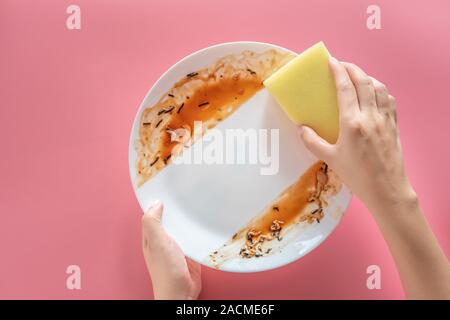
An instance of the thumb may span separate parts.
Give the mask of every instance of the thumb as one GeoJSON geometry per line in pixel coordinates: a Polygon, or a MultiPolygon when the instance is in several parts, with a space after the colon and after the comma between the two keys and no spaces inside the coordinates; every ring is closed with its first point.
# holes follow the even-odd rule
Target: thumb
{"type": "Polygon", "coordinates": [[[312,128],[305,126],[300,126],[299,131],[300,135],[307,149],[319,159],[328,162],[331,157],[333,149],[333,145],[330,144],[318,135],[312,128]]]}
{"type": "Polygon", "coordinates": [[[151,204],[150,208],[146,211],[142,218],[142,226],[143,236],[153,237],[157,237],[162,236],[165,232],[161,225],[161,221],[163,210],[163,203],[158,200],[151,204]]]}
{"type": "Polygon", "coordinates": [[[161,222],[161,220],[163,209],[163,205],[161,201],[159,200],[157,200],[152,203],[147,211],[144,215],[144,219],[146,218],[150,218],[154,220],[159,223],[161,222]]]}

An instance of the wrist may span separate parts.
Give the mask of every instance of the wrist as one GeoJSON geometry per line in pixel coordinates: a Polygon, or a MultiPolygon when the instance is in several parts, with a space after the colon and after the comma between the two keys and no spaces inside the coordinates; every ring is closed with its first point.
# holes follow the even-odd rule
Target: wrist
{"type": "Polygon", "coordinates": [[[377,217],[389,216],[388,217],[403,215],[407,215],[411,213],[416,212],[419,207],[419,201],[416,193],[409,183],[403,187],[398,189],[394,192],[386,196],[382,196],[376,199],[369,204],[367,204],[368,208],[376,218],[377,217]]]}

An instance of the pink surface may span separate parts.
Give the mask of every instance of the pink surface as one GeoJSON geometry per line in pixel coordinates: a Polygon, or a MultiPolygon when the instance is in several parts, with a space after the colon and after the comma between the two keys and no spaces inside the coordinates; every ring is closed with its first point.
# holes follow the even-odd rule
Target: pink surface
{"type": "MultiPolygon", "coordinates": [[[[449,87],[450,80],[449,1],[375,1],[381,6],[382,30],[366,29],[366,8],[372,1],[235,1],[124,1],[35,1],[1,0],[0,5],[0,170],[0,298],[152,298],[151,286],[141,254],[140,231],[140,211],[129,180],[127,158],[128,137],[133,118],[140,102],[155,80],[170,66],[189,53],[216,43],[240,40],[250,40],[274,43],[298,51],[322,39],[337,58],[356,63],[387,84],[398,100],[401,131],[408,171],[432,226],[446,253],[450,255],[450,202],[448,198],[449,172],[441,169],[450,162],[449,87]],[[65,26],[67,6],[73,3],[81,6],[82,30],[69,31],[65,26]],[[82,290],[66,290],[66,267],[72,264],[80,265],[82,272],[82,290]]],[[[231,274],[204,268],[202,298],[404,298],[400,282],[389,252],[369,213],[358,200],[354,200],[341,224],[323,245],[300,261],[274,271],[255,274],[231,274]],[[372,264],[380,265],[382,273],[382,290],[366,289],[366,267],[372,264]]]]}

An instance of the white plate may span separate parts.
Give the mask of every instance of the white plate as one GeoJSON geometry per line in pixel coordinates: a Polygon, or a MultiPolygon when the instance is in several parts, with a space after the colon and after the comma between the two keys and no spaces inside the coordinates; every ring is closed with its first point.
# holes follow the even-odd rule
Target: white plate
{"type": "MultiPolygon", "coordinates": [[[[162,222],[167,231],[180,246],[185,254],[192,259],[208,266],[207,256],[229,240],[232,235],[243,227],[277,197],[277,195],[294,182],[316,159],[306,150],[296,134],[295,126],[264,88],[230,116],[219,124],[215,129],[222,131],[229,128],[279,129],[279,172],[275,175],[260,175],[260,165],[241,164],[229,165],[212,164],[182,165],[169,165],[139,188],[136,188],[136,159],[135,142],[138,137],[140,115],[144,109],[155,104],[163,94],[169,90],[175,82],[191,72],[211,65],[223,56],[248,50],[259,52],[274,48],[283,51],[289,50],[272,44],[253,42],[234,42],[216,45],[191,54],[174,65],[157,81],[147,94],[140,106],[132,127],[129,146],[129,166],[132,183],[141,208],[145,211],[154,200],[159,199],[164,202],[165,208],[162,222]]],[[[300,258],[318,246],[337,226],[351,199],[351,195],[345,185],[325,210],[325,215],[320,224],[302,225],[294,225],[284,238],[282,248],[271,254],[260,258],[244,259],[236,257],[221,266],[220,270],[238,272],[251,272],[267,270],[285,265],[300,258]]]]}

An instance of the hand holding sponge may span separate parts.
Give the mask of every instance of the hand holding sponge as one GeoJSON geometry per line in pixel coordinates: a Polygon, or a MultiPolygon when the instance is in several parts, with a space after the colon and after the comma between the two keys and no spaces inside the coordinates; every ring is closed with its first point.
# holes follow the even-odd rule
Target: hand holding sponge
{"type": "Polygon", "coordinates": [[[330,143],[336,143],[339,132],[339,115],[335,81],[332,72],[329,67],[329,61],[330,55],[323,42],[319,42],[296,57],[264,81],[264,84],[294,123],[308,126],[315,130],[319,135],[330,143]]]}

